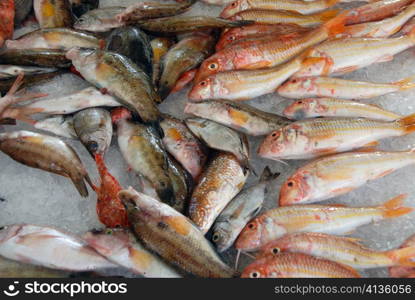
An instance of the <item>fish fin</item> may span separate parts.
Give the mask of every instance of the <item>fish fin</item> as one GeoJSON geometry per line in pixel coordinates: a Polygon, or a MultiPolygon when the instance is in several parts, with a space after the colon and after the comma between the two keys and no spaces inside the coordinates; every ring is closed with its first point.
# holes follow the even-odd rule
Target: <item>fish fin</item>
{"type": "Polygon", "coordinates": [[[406,207],[402,206],[403,201],[406,197],[408,195],[402,194],[394,198],[393,198],[382,205],[381,208],[384,210],[383,215],[384,218],[393,218],[410,213],[415,209],[408,207],[406,207]]]}
{"type": "Polygon", "coordinates": [[[379,146],[379,142],[377,141],[372,141],[374,142],[370,142],[362,146],[361,148],[366,149],[364,148],[368,149],[372,149],[372,151],[375,147],[379,146]]]}
{"type": "Polygon", "coordinates": [[[270,62],[268,61],[260,61],[250,64],[248,64],[243,67],[246,69],[258,69],[270,67],[270,62]]]}
{"type": "Polygon", "coordinates": [[[84,180],[84,177],[70,177],[70,178],[81,196],[84,197],[88,197],[88,190],[84,180]]]}
{"type": "Polygon", "coordinates": [[[347,269],[352,273],[354,277],[359,278],[361,278],[361,274],[354,268],[348,265],[347,265],[340,263],[340,265],[341,265],[346,269],[347,269]]]}
{"type": "Polygon", "coordinates": [[[271,168],[270,170],[269,166],[266,166],[263,171],[260,177],[259,181],[262,182],[263,182],[275,179],[281,174],[279,173],[272,173],[271,168]]]}
{"type": "Polygon", "coordinates": [[[330,70],[333,64],[332,60],[328,58],[322,57],[307,57],[301,62],[302,68],[305,68],[310,67],[316,64],[323,63],[323,71],[321,75],[326,75],[330,73],[330,70]]]}
{"type": "Polygon", "coordinates": [[[387,54],[387,55],[382,56],[376,60],[377,63],[384,62],[388,62],[393,60],[394,58],[394,56],[392,55],[387,54]]]}
{"type": "Polygon", "coordinates": [[[415,41],[415,27],[411,29],[407,35],[414,43],[415,41]]]}
{"type": "Polygon", "coordinates": [[[410,115],[397,120],[402,128],[404,136],[405,135],[411,133],[415,131],[415,114],[412,114],[410,115]]]}
{"type": "MultiPolygon", "coordinates": [[[[346,29],[345,25],[347,18],[347,14],[343,13],[342,13],[331,19],[323,25],[324,29],[327,30],[329,37],[333,37],[344,32],[346,29]]],[[[333,5],[339,0],[325,0],[335,2],[333,5]]]]}
{"type": "Polygon", "coordinates": [[[352,72],[358,69],[358,66],[350,66],[342,68],[336,70],[336,74],[343,74],[352,72]]]}
{"type": "Polygon", "coordinates": [[[329,7],[333,6],[340,2],[340,0],[325,0],[325,2],[328,8],[329,7]]]}
{"type": "Polygon", "coordinates": [[[385,254],[397,265],[402,266],[406,266],[415,267],[415,246],[411,246],[403,248],[387,251],[385,254]]]}
{"type": "Polygon", "coordinates": [[[21,106],[23,107],[16,107],[8,108],[1,114],[0,115],[1,118],[10,118],[22,121],[23,122],[34,125],[37,122],[29,117],[29,116],[33,114],[36,114],[41,113],[45,110],[41,108],[32,108],[21,106]]]}
{"type": "Polygon", "coordinates": [[[320,21],[325,22],[330,20],[334,18],[338,14],[339,10],[335,9],[333,10],[327,10],[321,13],[319,13],[315,15],[320,21]]]}
{"type": "Polygon", "coordinates": [[[415,82],[413,82],[415,79],[415,75],[413,75],[411,76],[401,80],[394,83],[394,85],[398,85],[401,90],[405,90],[415,88],[415,82]]]}

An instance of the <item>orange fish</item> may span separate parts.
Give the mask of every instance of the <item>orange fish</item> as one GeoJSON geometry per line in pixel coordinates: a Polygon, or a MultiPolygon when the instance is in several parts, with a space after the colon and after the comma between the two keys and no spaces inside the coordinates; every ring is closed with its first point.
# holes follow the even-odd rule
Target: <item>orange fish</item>
{"type": "MultiPolygon", "coordinates": [[[[389,273],[390,277],[397,278],[414,278],[415,274],[415,267],[394,266],[389,268],[389,273]]],[[[400,247],[401,249],[404,248],[415,246],[415,235],[411,235],[400,247]]]]}
{"type": "Polygon", "coordinates": [[[14,26],[15,8],[14,0],[3,0],[1,1],[0,2],[0,46],[1,48],[3,44],[6,39],[11,39],[13,35],[14,26]]]}

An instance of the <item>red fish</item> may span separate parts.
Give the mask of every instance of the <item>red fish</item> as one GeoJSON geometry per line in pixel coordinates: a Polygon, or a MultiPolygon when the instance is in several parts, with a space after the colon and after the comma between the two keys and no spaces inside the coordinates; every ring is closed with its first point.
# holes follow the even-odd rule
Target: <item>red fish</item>
{"type": "Polygon", "coordinates": [[[122,188],[119,183],[114,176],[110,174],[106,166],[102,155],[96,154],[95,159],[98,170],[101,180],[101,187],[93,187],[98,196],[97,207],[97,213],[100,221],[106,226],[111,228],[116,227],[128,227],[129,225],[127,213],[123,204],[117,194],[122,190],[122,188]]]}
{"type": "Polygon", "coordinates": [[[6,39],[8,39],[12,38],[13,34],[14,25],[15,7],[14,0],[1,0],[0,3],[0,46],[1,48],[3,44],[6,39]]]}

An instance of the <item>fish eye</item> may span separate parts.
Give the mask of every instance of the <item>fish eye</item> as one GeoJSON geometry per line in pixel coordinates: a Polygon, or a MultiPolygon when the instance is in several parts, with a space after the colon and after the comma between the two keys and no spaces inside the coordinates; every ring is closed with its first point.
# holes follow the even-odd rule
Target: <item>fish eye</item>
{"type": "Polygon", "coordinates": [[[296,83],[297,81],[297,79],[292,79],[292,83],[296,83]]]}
{"type": "Polygon", "coordinates": [[[232,41],[236,39],[235,38],[234,36],[230,36],[229,39],[230,40],[232,41]]]}
{"type": "Polygon", "coordinates": [[[237,2],[234,2],[230,5],[233,7],[235,7],[237,4],[237,2]]]}
{"type": "Polygon", "coordinates": [[[294,185],[295,184],[291,181],[290,180],[287,184],[288,187],[293,187],[294,185]]]}
{"type": "Polygon", "coordinates": [[[302,101],[298,101],[298,104],[302,104],[303,102],[302,101]]]}
{"type": "Polygon", "coordinates": [[[0,229],[1,230],[5,229],[5,226],[1,226],[0,229]]]}
{"type": "Polygon", "coordinates": [[[259,278],[260,277],[260,273],[256,271],[252,272],[249,274],[250,279],[251,278],[259,278]]]}
{"type": "Polygon", "coordinates": [[[275,254],[276,254],[280,253],[280,249],[276,247],[272,249],[272,253],[275,254]]]}
{"type": "Polygon", "coordinates": [[[212,237],[212,241],[215,242],[217,242],[218,241],[220,236],[219,235],[218,233],[214,233],[212,237]]]}
{"type": "Polygon", "coordinates": [[[113,231],[114,230],[108,229],[105,231],[105,234],[110,235],[112,235],[113,231]]]}
{"type": "Polygon", "coordinates": [[[208,68],[211,70],[216,70],[218,68],[218,64],[216,63],[211,63],[208,68]]]}
{"type": "Polygon", "coordinates": [[[277,135],[278,134],[274,132],[272,135],[272,137],[276,137],[277,135]]]}
{"type": "Polygon", "coordinates": [[[206,81],[202,81],[198,84],[200,84],[200,86],[204,86],[208,83],[206,81]]]}
{"type": "Polygon", "coordinates": [[[255,229],[256,227],[254,223],[249,223],[248,226],[249,229],[255,229]]]}

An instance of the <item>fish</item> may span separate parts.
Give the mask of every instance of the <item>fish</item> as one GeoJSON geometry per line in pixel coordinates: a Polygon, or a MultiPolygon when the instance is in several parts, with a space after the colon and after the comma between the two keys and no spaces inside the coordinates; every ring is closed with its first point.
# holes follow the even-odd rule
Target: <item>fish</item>
{"type": "Polygon", "coordinates": [[[152,66],[153,66],[152,72],[153,76],[152,75],[153,84],[157,87],[161,73],[160,66],[161,59],[167,52],[173,44],[173,40],[169,38],[165,37],[159,37],[152,39],[150,42],[152,48],[153,56],[152,66]]]}
{"type": "Polygon", "coordinates": [[[139,191],[140,192],[158,201],[161,201],[157,193],[157,192],[152,185],[148,180],[144,178],[144,176],[137,174],[138,183],[139,191]]]}
{"type": "Polygon", "coordinates": [[[0,257],[0,278],[67,278],[71,276],[71,273],[63,271],[49,269],[38,266],[30,265],[32,264],[23,263],[7,259],[0,257]]]}
{"type": "Polygon", "coordinates": [[[189,10],[192,5],[197,1],[195,0],[186,0],[178,2],[169,2],[166,3],[162,2],[143,2],[135,3],[129,6],[121,13],[116,16],[122,23],[127,24],[134,24],[140,20],[150,19],[173,16],[181,14],[189,10]]]}
{"type": "Polygon", "coordinates": [[[280,253],[300,253],[317,257],[322,257],[355,268],[362,268],[366,269],[382,267],[397,266],[415,266],[415,262],[410,260],[415,254],[415,246],[396,249],[385,251],[377,251],[362,245],[358,239],[350,237],[343,237],[319,233],[296,233],[286,235],[263,246],[261,249],[257,258],[264,257],[274,257],[280,255],[280,253]]]}
{"type": "Polygon", "coordinates": [[[242,11],[253,9],[276,10],[281,10],[297,12],[306,15],[320,12],[329,8],[333,6],[339,2],[339,0],[317,0],[313,1],[295,0],[276,1],[264,0],[235,0],[226,6],[221,12],[220,17],[224,18],[228,18],[242,11]]]}
{"type": "Polygon", "coordinates": [[[18,77],[19,73],[23,73],[25,76],[30,75],[44,74],[45,73],[54,72],[58,69],[54,68],[36,67],[29,66],[9,65],[2,64],[4,65],[0,65],[0,80],[13,78],[18,77]]]}
{"type": "Polygon", "coordinates": [[[22,36],[16,40],[7,40],[5,44],[8,49],[31,49],[35,48],[68,50],[73,47],[99,48],[100,44],[100,39],[88,33],[66,28],[48,28],[46,29],[41,29],[30,32],[22,36]]]}
{"type": "Polygon", "coordinates": [[[73,126],[79,139],[92,156],[99,155],[104,155],[110,146],[113,133],[112,122],[110,113],[106,110],[102,108],[88,108],[78,112],[73,117],[73,126]]]}
{"type": "Polygon", "coordinates": [[[131,113],[127,110],[122,108],[113,110],[111,114],[113,122],[117,127],[118,144],[121,152],[128,165],[136,172],[142,175],[153,185],[162,201],[171,204],[175,203],[173,187],[168,172],[169,168],[167,158],[167,154],[164,148],[161,140],[158,134],[154,128],[140,123],[135,123],[129,120],[131,113]]]}
{"type": "Polygon", "coordinates": [[[80,17],[76,20],[73,27],[78,30],[84,30],[94,32],[106,32],[110,30],[115,28],[122,27],[124,24],[119,21],[116,17],[119,13],[122,13],[125,9],[125,7],[119,6],[113,6],[109,7],[104,7],[91,10],[87,12],[80,17]]]}
{"type": "Polygon", "coordinates": [[[241,166],[237,158],[232,154],[224,152],[218,152],[212,157],[194,189],[190,200],[189,209],[189,217],[201,231],[205,235],[218,216],[226,206],[242,189],[248,176],[249,172],[241,166]]]}
{"type": "Polygon", "coordinates": [[[153,55],[149,37],[142,31],[138,28],[131,26],[123,26],[125,27],[114,29],[106,40],[106,46],[105,50],[117,53],[122,55],[130,59],[141,69],[149,76],[152,77],[152,65],[153,55]]]}
{"type": "Polygon", "coordinates": [[[234,271],[223,262],[217,254],[210,243],[190,220],[169,206],[145,195],[137,192],[133,188],[119,192],[119,195],[127,209],[134,233],[144,245],[147,248],[153,251],[170,264],[174,265],[187,272],[199,277],[214,278],[228,278],[234,276],[234,271]]]}
{"type": "Polygon", "coordinates": [[[391,83],[377,83],[351,80],[331,77],[310,77],[294,78],[287,81],[280,86],[277,91],[283,97],[296,99],[310,97],[330,97],[338,99],[369,99],[387,94],[410,89],[415,88],[415,83],[413,83],[415,76],[410,76],[410,77],[391,83]]]}
{"type": "MultiPolygon", "coordinates": [[[[197,83],[209,76],[217,73],[231,70],[252,69],[259,69],[273,67],[289,61],[304,51],[308,48],[336,35],[344,30],[344,26],[345,16],[342,14],[319,27],[309,32],[287,39],[282,39],[277,35],[271,39],[267,36],[263,37],[258,40],[251,40],[243,41],[232,46],[225,48],[211,56],[202,63],[196,76],[195,81],[197,83]]],[[[300,55],[305,57],[305,53],[300,55]]]]}
{"type": "Polygon", "coordinates": [[[401,30],[400,29],[399,34],[404,35],[406,35],[413,31],[414,31],[415,25],[415,17],[414,17],[409,20],[409,21],[405,23],[401,30]]]}
{"type": "Polygon", "coordinates": [[[51,115],[68,115],[88,108],[97,107],[118,107],[122,105],[113,97],[107,94],[104,94],[94,87],[89,87],[79,91],[66,95],[50,99],[42,99],[22,106],[11,108],[8,110],[24,113],[27,111],[51,115]]]}
{"type": "Polygon", "coordinates": [[[26,224],[15,224],[3,227],[0,231],[0,254],[8,259],[53,269],[82,272],[83,271],[93,271],[118,267],[109,261],[89,247],[86,244],[82,239],[57,229],[50,227],[26,224]]]}
{"type": "Polygon", "coordinates": [[[339,38],[326,41],[309,50],[309,57],[322,57],[327,59],[318,61],[304,68],[295,74],[294,77],[320,76],[335,75],[342,75],[368,66],[375,63],[385,62],[393,60],[394,55],[414,46],[415,44],[415,30],[407,35],[391,38],[339,38]]]}
{"type": "Polygon", "coordinates": [[[14,28],[15,8],[15,1],[13,0],[3,0],[0,4],[0,21],[1,19],[0,26],[0,49],[3,45],[5,40],[13,37],[14,28]]]}
{"type": "Polygon", "coordinates": [[[268,135],[261,144],[258,149],[258,153],[262,158],[277,159],[305,159],[327,155],[333,153],[343,152],[366,146],[376,145],[378,140],[389,137],[406,135],[415,131],[415,115],[410,115],[393,121],[383,121],[360,118],[325,118],[309,119],[297,121],[268,135]]]}
{"type": "Polygon", "coordinates": [[[85,181],[92,187],[92,183],[86,170],[79,157],[73,148],[59,138],[33,132],[21,130],[22,131],[16,131],[0,133],[0,150],[14,160],[30,167],[41,169],[53,173],[70,178],[79,193],[83,197],[88,197],[88,192],[85,181]]]}
{"type": "Polygon", "coordinates": [[[71,6],[68,0],[34,0],[33,5],[35,13],[36,18],[41,28],[47,28],[68,27],[68,28],[72,27],[73,21],[73,17],[71,11],[71,6]]]}
{"type": "Polygon", "coordinates": [[[195,76],[197,72],[197,68],[184,72],[179,78],[171,91],[171,93],[175,93],[178,92],[183,89],[194,80],[195,76]]]}
{"type": "Polygon", "coordinates": [[[319,13],[307,15],[302,14],[294,11],[284,10],[276,10],[254,9],[249,9],[237,13],[229,18],[230,20],[235,21],[247,21],[249,20],[254,21],[259,24],[268,24],[289,23],[293,23],[302,26],[307,27],[311,27],[319,25],[333,18],[338,14],[338,10],[329,10],[319,13]]]}
{"type": "MultiPolygon", "coordinates": [[[[397,266],[393,266],[389,268],[388,267],[389,276],[393,278],[413,278],[413,277],[415,273],[415,268],[413,267],[397,266]]],[[[415,246],[415,235],[411,235],[413,236],[408,237],[400,247],[400,249],[415,246]]]]}
{"type": "Polygon", "coordinates": [[[411,4],[404,10],[398,15],[377,21],[357,24],[346,26],[345,31],[336,37],[364,37],[377,38],[388,37],[394,34],[400,30],[404,24],[408,22],[415,14],[415,4],[411,4]]]}
{"type": "Polygon", "coordinates": [[[169,177],[171,181],[174,194],[174,201],[170,206],[175,209],[179,212],[184,214],[187,208],[188,204],[188,200],[190,196],[193,186],[193,180],[190,174],[172,157],[168,155],[167,163],[168,161],[168,171],[169,177]]]}
{"type": "Polygon", "coordinates": [[[410,4],[412,4],[413,0],[380,0],[361,6],[349,10],[348,14],[347,25],[370,22],[375,21],[381,20],[394,15],[398,13],[403,9],[410,4]]]}
{"type": "Polygon", "coordinates": [[[16,25],[20,25],[26,18],[29,14],[33,7],[33,0],[14,0],[15,10],[14,22],[16,25]]]}
{"type": "Polygon", "coordinates": [[[257,183],[243,190],[235,197],[231,201],[220,214],[215,221],[213,226],[212,241],[216,246],[219,252],[223,252],[230,248],[237,238],[239,234],[247,223],[260,212],[269,190],[267,186],[270,182],[279,176],[279,173],[272,174],[270,169],[266,167],[257,183]]]}
{"type": "Polygon", "coordinates": [[[109,171],[105,164],[104,154],[95,153],[94,158],[100,178],[100,186],[92,186],[97,195],[97,202],[96,209],[98,218],[106,227],[111,228],[117,227],[128,228],[130,224],[129,224],[127,212],[118,195],[122,188],[118,181],[109,171]]]}
{"type": "Polygon", "coordinates": [[[238,132],[219,123],[205,119],[199,118],[189,118],[184,121],[193,134],[210,148],[220,151],[231,153],[235,156],[243,167],[249,168],[249,143],[246,135],[238,132]]]}
{"type": "Polygon", "coordinates": [[[99,5],[99,0],[69,0],[71,4],[71,8],[72,12],[77,19],[89,11],[95,9],[97,9],[99,5]]]}
{"type": "Polygon", "coordinates": [[[215,39],[211,34],[195,33],[184,38],[174,45],[168,51],[161,59],[160,64],[161,76],[159,82],[159,87],[158,91],[163,99],[167,97],[180,77],[182,75],[187,71],[195,68],[207,57],[213,52],[214,48],[215,39]]]}
{"type": "Polygon", "coordinates": [[[105,89],[109,94],[115,97],[125,106],[132,110],[134,114],[138,115],[144,123],[155,124],[160,120],[160,113],[155,103],[160,103],[160,99],[155,91],[149,76],[129,59],[119,54],[95,49],[87,49],[73,48],[67,52],[66,56],[86,80],[101,89],[105,89]]]}
{"type": "Polygon", "coordinates": [[[305,65],[310,64],[309,59],[303,59],[302,55],[286,63],[269,68],[250,70],[233,70],[215,73],[206,77],[194,85],[188,95],[189,100],[196,102],[201,100],[214,99],[223,99],[235,101],[243,101],[258,97],[267,94],[275,92],[280,85],[288,79],[305,65]]]}
{"type": "Polygon", "coordinates": [[[293,23],[279,23],[275,24],[255,24],[239,27],[229,29],[221,35],[216,45],[216,50],[217,52],[229,46],[238,41],[244,40],[248,38],[256,37],[284,35],[295,35],[304,33],[310,31],[310,28],[303,27],[293,23]]]}
{"type": "Polygon", "coordinates": [[[258,136],[265,135],[293,122],[284,117],[257,109],[252,106],[227,100],[205,100],[200,102],[187,102],[184,109],[184,112],[201,118],[205,118],[232,128],[247,135],[258,136]]]}
{"type": "Polygon", "coordinates": [[[320,258],[300,253],[283,253],[270,257],[266,257],[256,260],[244,269],[241,276],[243,278],[361,278],[360,274],[352,268],[324,258],[320,258]]]}
{"type": "Polygon", "coordinates": [[[0,64],[11,64],[42,67],[62,68],[66,68],[70,66],[71,62],[65,56],[66,51],[58,49],[46,49],[37,48],[33,49],[5,49],[2,51],[0,51],[0,64]]]}
{"type": "Polygon", "coordinates": [[[190,173],[194,180],[197,180],[199,176],[202,172],[207,160],[207,149],[189,129],[184,122],[171,116],[165,115],[163,119],[159,124],[163,131],[163,136],[162,140],[165,147],[168,152],[190,173]]]}
{"type": "Polygon", "coordinates": [[[402,206],[402,202],[406,195],[400,195],[379,206],[367,207],[350,207],[334,205],[301,205],[278,207],[267,211],[256,217],[244,227],[235,244],[236,249],[243,251],[256,251],[268,243],[287,234],[303,232],[314,232],[341,235],[349,233],[358,227],[385,219],[398,217],[412,212],[413,208],[402,206]]]}
{"type": "Polygon", "coordinates": [[[213,28],[229,28],[242,26],[254,23],[253,21],[241,20],[235,21],[219,18],[207,16],[171,16],[173,17],[168,17],[153,19],[137,21],[137,25],[142,29],[152,32],[169,33],[176,33],[200,30],[208,29],[213,28]]]}
{"type": "Polygon", "coordinates": [[[178,278],[182,277],[178,272],[144,247],[136,238],[130,230],[124,229],[104,229],[106,230],[88,232],[82,236],[82,239],[91,247],[110,261],[127,269],[136,274],[149,278],[178,278]]]}
{"type": "Polygon", "coordinates": [[[34,125],[35,128],[46,131],[51,132],[56,135],[62,137],[73,139],[78,139],[77,135],[74,128],[73,117],[69,115],[70,116],[60,115],[52,116],[44,119],[36,121],[34,125]]]}
{"type": "Polygon", "coordinates": [[[213,5],[225,5],[230,3],[235,0],[202,0],[202,2],[213,5]]]}
{"type": "Polygon", "coordinates": [[[384,109],[376,105],[359,102],[351,100],[338,99],[334,98],[308,98],[306,99],[301,99],[293,102],[283,110],[283,115],[291,119],[298,120],[319,117],[357,117],[388,121],[393,121],[402,117],[402,116],[384,109]]]}

